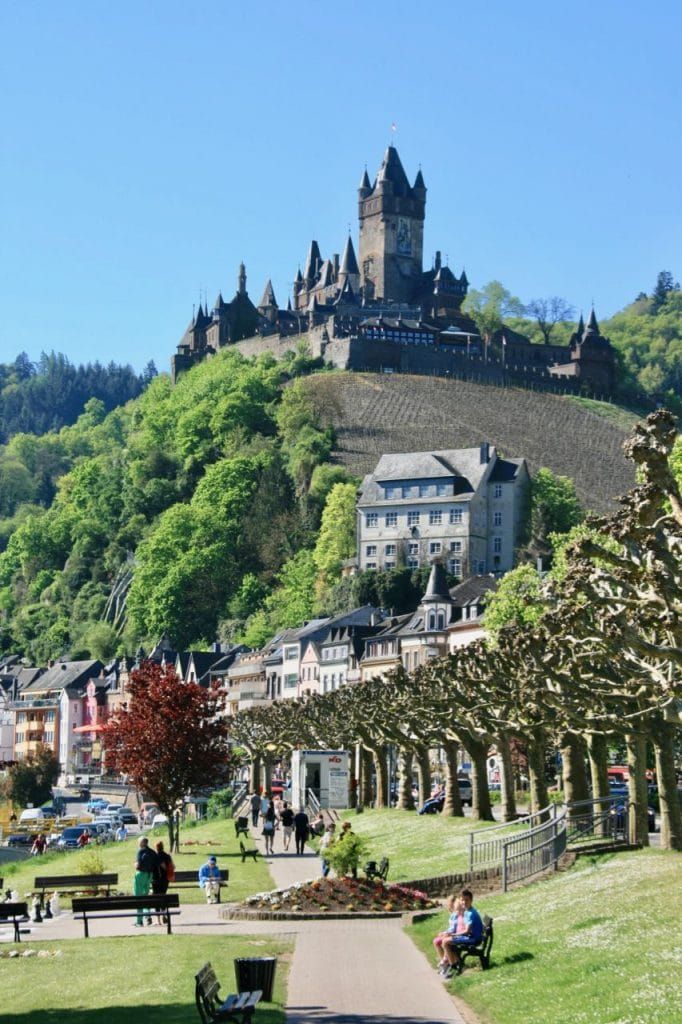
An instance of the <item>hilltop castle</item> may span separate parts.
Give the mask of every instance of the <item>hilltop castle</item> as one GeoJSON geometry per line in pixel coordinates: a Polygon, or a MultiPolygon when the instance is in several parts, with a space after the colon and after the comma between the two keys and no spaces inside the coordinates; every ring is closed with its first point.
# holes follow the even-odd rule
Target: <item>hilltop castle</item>
{"type": "Polygon", "coordinates": [[[609,395],[615,383],[615,357],[609,341],[601,335],[593,310],[586,328],[582,320],[568,345],[534,345],[524,336],[507,328],[488,339],[482,339],[473,320],[460,310],[469,288],[466,274],[455,275],[436,252],[430,270],[423,270],[423,237],[427,189],[420,169],[411,186],[395,147],[389,145],[373,184],[365,170],[358,190],[359,260],[349,234],[340,257],[338,252],[323,260],[317,240],[310,243],[304,270],[299,267],[286,309],[279,308],[271,282],[267,282],[260,302],[256,306],[247,293],[245,266],[240,264],[237,292],[229,303],[219,293],[210,312],[200,303],[171,360],[173,377],[226,345],[237,345],[246,355],[268,350],[279,356],[292,348],[292,337],[305,335],[312,354],[346,369],[400,370],[515,382],[609,395]]]}

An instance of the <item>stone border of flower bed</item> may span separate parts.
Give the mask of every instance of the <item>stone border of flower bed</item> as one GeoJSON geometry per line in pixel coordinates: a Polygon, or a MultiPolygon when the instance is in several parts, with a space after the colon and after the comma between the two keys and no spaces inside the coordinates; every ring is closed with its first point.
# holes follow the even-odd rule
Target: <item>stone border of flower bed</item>
{"type": "Polygon", "coordinates": [[[310,920],[334,920],[408,918],[411,922],[418,915],[424,915],[418,920],[422,920],[427,916],[441,911],[440,907],[431,910],[399,911],[361,911],[345,912],[335,911],[311,913],[307,912],[257,910],[248,910],[244,908],[226,906],[220,910],[220,917],[229,920],[268,920],[272,921],[295,920],[303,921],[310,920]]]}

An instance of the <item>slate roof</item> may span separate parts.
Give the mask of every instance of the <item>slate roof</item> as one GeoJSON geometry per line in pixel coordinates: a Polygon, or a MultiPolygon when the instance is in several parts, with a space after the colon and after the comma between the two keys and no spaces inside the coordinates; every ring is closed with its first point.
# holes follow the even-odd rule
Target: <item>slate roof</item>
{"type": "Polygon", "coordinates": [[[350,234],[347,239],[342,258],[340,269],[340,273],[353,274],[359,274],[359,269],[352,241],[350,234]]]}
{"type": "MultiPolygon", "coordinates": [[[[454,496],[464,500],[471,497],[477,489],[488,466],[486,462],[481,462],[480,448],[469,449],[387,454],[382,455],[373,473],[364,477],[359,493],[359,505],[387,501],[379,484],[392,481],[437,480],[454,480],[454,496]]],[[[494,459],[495,449],[490,446],[490,459],[494,459]]],[[[403,499],[410,502],[416,499],[403,499]]]]}
{"type": "Polygon", "coordinates": [[[498,458],[491,472],[490,478],[490,482],[508,482],[515,479],[520,469],[525,463],[525,459],[514,459],[498,458]]]}
{"type": "Polygon", "coordinates": [[[460,609],[473,603],[479,603],[487,594],[495,591],[499,583],[498,579],[491,575],[477,575],[468,578],[450,589],[450,596],[455,607],[460,609]]]}
{"type": "Polygon", "coordinates": [[[84,685],[89,679],[98,675],[104,667],[99,660],[88,660],[86,661],[57,662],[43,674],[23,687],[21,693],[38,693],[64,689],[78,685],[84,685]]]}
{"type": "Polygon", "coordinates": [[[381,166],[378,173],[375,188],[381,183],[385,181],[390,182],[393,187],[393,194],[397,196],[410,196],[412,191],[396,148],[390,144],[385,152],[381,166]]]}
{"type": "Polygon", "coordinates": [[[444,601],[449,603],[451,599],[448,588],[446,572],[442,563],[436,561],[432,565],[426,591],[423,596],[422,603],[440,602],[444,601]]]}
{"type": "Polygon", "coordinates": [[[273,287],[270,279],[266,283],[263,295],[259,304],[259,307],[276,307],[277,305],[273,287]]]}

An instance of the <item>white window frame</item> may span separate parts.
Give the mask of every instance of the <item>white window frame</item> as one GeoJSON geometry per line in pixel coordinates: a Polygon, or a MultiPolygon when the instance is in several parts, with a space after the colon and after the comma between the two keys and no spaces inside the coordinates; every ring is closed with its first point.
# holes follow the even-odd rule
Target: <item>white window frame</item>
{"type": "Polygon", "coordinates": [[[442,525],[442,510],[438,509],[433,509],[429,511],[429,525],[442,525]]]}
{"type": "Polygon", "coordinates": [[[457,525],[463,523],[463,509],[460,505],[450,509],[449,519],[450,525],[457,525]]]}
{"type": "Polygon", "coordinates": [[[385,528],[393,528],[397,527],[398,523],[398,512],[385,512],[385,528]]]}
{"type": "Polygon", "coordinates": [[[378,512],[369,512],[365,514],[365,526],[368,528],[374,528],[378,527],[378,512]]]}

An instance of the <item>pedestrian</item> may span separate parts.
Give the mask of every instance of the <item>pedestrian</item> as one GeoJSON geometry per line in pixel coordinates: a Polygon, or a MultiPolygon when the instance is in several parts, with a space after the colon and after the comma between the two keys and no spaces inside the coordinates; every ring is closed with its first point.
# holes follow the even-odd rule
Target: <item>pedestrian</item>
{"type": "Polygon", "coordinates": [[[293,832],[294,818],[294,812],[289,806],[287,802],[284,802],[280,816],[280,821],[282,826],[283,844],[284,852],[288,851],[293,832]]]}
{"type": "Polygon", "coordinates": [[[268,811],[272,803],[272,801],[269,794],[264,793],[261,798],[260,811],[261,817],[265,820],[268,811]]]}
{"type": "Polygon", "coordinates": [[[250,799],[250,803],[253,827],[256,827],[258,823],[258,818],[261,806],[261,798],[255,790],[250,799]]]}
{"type": "Polygon", "coordinates": [[[46,844],[46,840],[43,833],[39,833],[35,838],[31,850],[31,856],[40,856],[45,852],[46,844]]]}
{"type": "MultiPolygon", "coordinates": [[[[169,883],[175,878],[175,870],[172,858],[164,849],[164,845],[162,841],[158,841],[155,845],[155,849],[157,858],[157,871],[152,880],[152,892],[155,894],[165,895],[168,889],[169,883]]],[[[167,919],[165,915],[157,914],[157,920],[158,924],[165,923],[167,919]]]]}
{"type": "Polygon", "coordinates": [[[78,847],[82,848],[89,845],[91,837],[89,830],[85,829],[79,836],[77,842],[78,847]]]}
{"type": "Polygon", "coordinates": [[[207,904],[216,903],[219,901],[221,878],[220,870],[217,865],[217,860],[215,855],[211,855],[206,863],[202,865],[199,871],[199,886],[203,888],[206,896],[207,904]]]}
{"type": "Polygon", "coordinates": [[[125,823],[121,822],[115,833],[115,840],[119,842],[127,839],[128,833],[125,823]]]}
{"type": "Polygon", "coordinates": [[[275,819],[275,813],[273,804],[271,802],[263,820],[263,829],[262,833],[265,844],[265,855],[273,855],[274,851],[275,819]]]}
{"type": "MultiPolygon", "coordinates": [[[[158,863],[156,853],[149,847],[147,837],[141,837],[138,842],[138,848],[135,863],[135,872],[133,890],[135,896],[145,896],[149,894],[154,876],[158,871],[158,863]]],[[[144,909],[140,908],[137,913],[137,918],[134,927],[143,927],[144,909]]],[[[147,923],[151,926],[152,920],[147,910],[147,923]]]]}
{"type": "Polygon", "coordinates": [[[323,813],[320,811],[318,815],[309,828],[313,836],[319,837],[323,835],[326,826],[323,813]]]}
{"type": "Polygon", "coordinates": [[[328,877],[330,869],[330,865],[325,856],[326,852],[333,843],[335,838],[335,822],[330,822],[327,826],[320,840],[319,849],[322,865],[322,874],[324,878],[328,877]]]}
{"type": "Polygon", "coordinates": [[[309,818],[302,808],[294,815],[293,824],[294,823],[296,851],[297,855],[303,855],[305,844],[308,838],[309,830],[309,818]]]}

